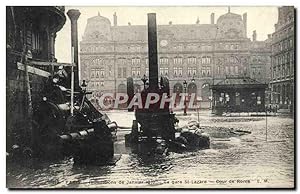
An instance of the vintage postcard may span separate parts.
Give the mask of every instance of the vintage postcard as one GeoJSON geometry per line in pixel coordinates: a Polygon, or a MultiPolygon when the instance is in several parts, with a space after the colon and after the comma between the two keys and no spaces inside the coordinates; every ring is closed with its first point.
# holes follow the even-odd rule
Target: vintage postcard
{"type": "Polygon", "coordinates": [[[142,6],[88,6],[84,7],[52,6],[6,6],[6,187],[12,189],[59,189],[63,188],[100,189],[208,189],[241,189],[274,188],[295,189],[295,72],[295,44],[296,40],[295,25],[296,12],[293,6],[142,6]]]}

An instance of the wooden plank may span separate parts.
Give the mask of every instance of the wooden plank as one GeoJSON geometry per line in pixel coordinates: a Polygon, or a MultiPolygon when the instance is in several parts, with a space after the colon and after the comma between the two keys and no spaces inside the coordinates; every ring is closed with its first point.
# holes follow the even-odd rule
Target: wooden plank
{"type": "Polygon", "coordinates": [[[37,61],[29,60],[28,62],[33,65],[44,66],[71,66],[69,67],[73,66],[74,68],[75,64],[72,65],[71,63],[61,63],[51,62],[47,62],[37,61]]]}
{"type": "MultiPolygon", "coordinates": [[[[37,68],[31,66],[27,66],[27,68],[28,72],[33,74],[48,78],[48,77],[52,74],[48,72],[37,68]]],[[[25,65],[19,62],[17,62],[17,68],[20,70],[25,71],[25,65]]]]}

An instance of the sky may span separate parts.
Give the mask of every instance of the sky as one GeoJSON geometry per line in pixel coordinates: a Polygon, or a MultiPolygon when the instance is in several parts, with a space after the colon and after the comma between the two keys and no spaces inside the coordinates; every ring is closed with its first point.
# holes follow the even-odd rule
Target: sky
{"type": "MultiPolygon", "coordinates": [[[[128,21],[133,25],[147,25],[147,13],[156,13],[157,25],[167,25],[171,20],[173,24],[195,24],[198,16],[201,24],[210,24],[210,17],[211,13],[215,13],[215,22],[217,21],[218,17],[228,12],[228,7],[220,6],[216,7],[184,6],[161,6],[157,7],[153,6],[132,6],[128,7],[122,6],[107,6],[99,7],[89,6],[87,7],[65,7],[66,9],[65,14],[70,9],[78,9],[81,13],[81,14],[78,20],[78,40],[81,41],[83,36],[87,21],[87,19],[97,15],[99,11],[101,16],[107,17],[113,25],[113,15],[115,11],[118,17],[118,25],[128,25],[128,21]]],[[[242,15],[243,13],[247,13],[247,34],[248,38],[252,38],[252,33],[255,29],[257,33],[257,40],[263,40],[267,39],[267,35],[273,33],[275,29],[273,25],[277,22],[278,16],[278,9],[274,6],[262,7],[264,6],[240,7],[230,6],[230,12],[242,15]]],[[[57,34],[55,49],[58,62],[65,62],[69,63],[71,60],[71,27],[69,17],[61,30],[57,34]]]]}

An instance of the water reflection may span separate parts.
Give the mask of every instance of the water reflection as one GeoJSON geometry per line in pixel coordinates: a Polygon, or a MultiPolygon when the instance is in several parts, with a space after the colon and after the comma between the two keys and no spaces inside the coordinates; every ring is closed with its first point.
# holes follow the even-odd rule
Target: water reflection
{"type": "MultiPolygon", "coordinates": [[[[220,185],[213,181],[217,179],[235,179],[240,178],[254,180],[253,185],[246,184],[236,185],[242,187],[255,187],[257,179],[262,182],[261,186],[277,187],[282,186],[292,186],[294,178],[294,139],[293,120],[288,118],[283,118],[276,117],[267,119],[269,120],[268,142],[265,142],[265,120],[244,121],[239,123],[220,121],[220,123],[213,123],[206,129],[212,134],[211,149],[203,150],[199,150],[195,152],[175,153],[169,153],[169,155],[156,155],[150,154],[146,151],[134,152],[131,148],[125,147],[123,139],[120,139],[115,145],[116,154],[122,154],[119,160],[112,166],[84,166],[74,165],[72,158],[67,158],[63,160],[52,162],[31,161],[31,163],[9,163],[7,170],[7,178],[8,186],[12,187],[73,188],[101,188],[124,187],[128,188],[145,187],[168,187],[177,185],[172,185],[172,181],[184,180],[210,180],[209,184],[204,184],[186,185],[189,187],[221,187],[227,185],[220,185]],[[226,133],[226,128],[230,128],[248,130],[252,133],[241,136],[226,133]],[[263,183],[266,178],[269,182],[263,183]],[[165,183],[169,180],[171,185],[165,183]]],[[[207,127],[210,123],[210,118],[203,118],[201,125],[207,127]]]]}

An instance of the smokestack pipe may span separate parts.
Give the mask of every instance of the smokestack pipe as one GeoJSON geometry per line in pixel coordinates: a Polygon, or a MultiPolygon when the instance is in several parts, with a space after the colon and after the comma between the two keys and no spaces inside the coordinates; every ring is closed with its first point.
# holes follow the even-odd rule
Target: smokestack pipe
{"type": "Polygon", "coordinates": [[[74,47],[74,62],[76,66],[74,68],[74,89],[79,88],[79,82],[78,59],[78,34],[77,21],[81,13],[80,14],[79,10],[71,9],[67,12],[67,14],[71,22],[71,46],[74,47]]]}
{"type": "Polygon", "coordinates": [[[214,24],[214,19],[215,21],[214,16],[215,18],[215,13],[211,13],[211,24],[214,24]]]}
{"type": "Polygon", "coordinates": [[[114,26],[117,26],[117,18],[116,11],[113,16],[113,20],[114,26]]]}
{"type": "Polygon", "coordinates": [[[158,88],[158,64],[157,45],[157,31],[156,18],[156,14],[154,13],[149,13],[147,14],[148,18],[148,44],[149,72],[149,85],[150,89],[154,89],[154,90],[158,88]]]}

